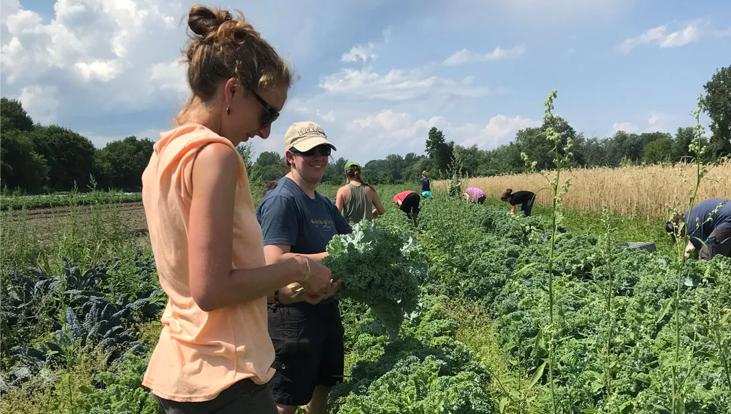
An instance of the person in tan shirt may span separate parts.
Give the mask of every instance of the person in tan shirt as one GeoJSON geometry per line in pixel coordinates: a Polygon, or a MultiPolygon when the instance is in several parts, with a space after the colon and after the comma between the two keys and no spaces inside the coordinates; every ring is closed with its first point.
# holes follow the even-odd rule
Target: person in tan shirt
{"type": "Polygon", "coordinates": [[[332,286],[330,271],[317,261],[296,254],[267,267],[263,250],[261,229],[256,218],[245,165],[235,149],[236,145],[257,135],[265,139],[285,102],[291,79],[289,68],[275,51],[243,17],[233,18],[228,11],[196,5],[191,8],[188,21],[192,38],[186,50],[191,98],[177,117],[175,128],[162,133],[143,175],[143,202],[160,284],[169,298],[161,320],[163,327],[142,382],[157,397],[161,413],[276,413],[269,383],[273,375],[274,350],[267,331],[267,297],[282,287],[298,281],[309,296],[324,295],[332,286]]]}

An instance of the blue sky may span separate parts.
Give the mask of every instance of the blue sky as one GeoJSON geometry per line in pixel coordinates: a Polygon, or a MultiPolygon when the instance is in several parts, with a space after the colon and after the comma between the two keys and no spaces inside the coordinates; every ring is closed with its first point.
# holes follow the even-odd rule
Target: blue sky
{"type": "MultiPolygon", "coordinates": [[[[519,129],[540,124],[545,96],[552,89],[559,90],[556,111],[587,137],[606,137],[618,130],[637,132],[661,130],[670,132],[693,123],[690,114],[704,85],[718,68],[731,64],[731,1],[554,0],[346,1],[305,0],[301,1],[219,1],[210,5],[241,11],[293,66],[298,78],[290,93],[290,98],[268,141],[254,140],[254,151],[282,150],[282,135],[291,122],[310,119],[321,124],[339,148],[335,155],[365,161],[392,153],[423,152],[427,131],[434,125],[443,130],[449,140],[486,149],[510,142],[519,129]]],[[[1,96],[18,99],[36,122],[60,125],[82,133],[97,146],[131,135],[156,139],[159,131],[171,128],[173,117],[189,95],[179,54],[186,41],[184,18],[193,2],[160,0],[86,0],[32,1],[0,0],[2,69],[0,76],[1,96]]]]}

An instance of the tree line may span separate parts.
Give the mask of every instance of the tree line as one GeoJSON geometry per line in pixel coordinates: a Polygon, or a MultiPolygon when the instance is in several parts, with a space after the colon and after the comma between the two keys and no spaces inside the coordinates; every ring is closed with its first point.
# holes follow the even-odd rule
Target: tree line
{"type": "Polygon", "coordinates": [[[90,140],[76,132],[57,125],[44,126],[34,123],[18,101],[2,98],[0,104],[1,127],[0,138],[0,176],[3,192],[36,193],[75,190],[84,191],[92,187],[130,191],[141,191],[141,175],[148,162],[152,152],[153,142],[147,138],[139,139],[133,136],[111,142],[100,149],[96,149],[90,140]]]}
{"type": "MultiPolygon", "coordinates": [[[[97,150],[89,140],[76,132],[56,125],[44,126],[34,123],[17,100],[2,98],[0,106],[0,182],[4,192],[37,193],[69,190],[75,188],[83,191],[91,187],[129,191],[140,191],[141,175],[153,151],[153,142],[146,138],[129,137],[109,143],[97,150]]],[[[545,133],[549,125],[544,124],[538,127],[519,130],[511,143],[491,150],[483,150],[474,145],[467,147],[450,142],[442,131],[433,126],[426,137],[424,154],[391,154],[382,159],[371,160],[363,165],[363,176],[373,184],[413,182],[418,179],[421,171],[429,171],[431,178],[446,178],[456,174],[463,176],[487,176],[523,172],[525,168],[521,153],[536,161],[538,169],[553,169],[553,157],[545,133]]],[[[565,143],[570,138],[576,167],[615,167],[627,165],[683,162],[689,156],[688,145],[693,137],[693,127],[678,128],[675,133],[659,132],[634,133],[619,131],[610,137],[587,137],[576,131],[564,118],[554,117],[551,121],[565,143]]],[[[708,162],[731,156],[731,66],[719,69],[704,86],[705,92],[701,102],[711,121],[711,135],[705,139],[708,146],[708,162]]],[[[252,179],[262,182],[276,180],[287,171],[282,154],[264,151],[253,161],[251,145],[239,146],[239,152],[246,162],[252,179]]],[[[343,170],[346,160],[342,157],[330,162],[323,181],[339,185],[343,180],[343,170]]]]}

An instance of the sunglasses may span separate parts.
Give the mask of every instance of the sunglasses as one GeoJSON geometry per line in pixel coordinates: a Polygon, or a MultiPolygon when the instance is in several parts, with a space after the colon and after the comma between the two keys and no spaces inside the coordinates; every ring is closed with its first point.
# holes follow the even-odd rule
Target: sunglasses
{"type": "Polygon", "coordinates": [[[329,145],[319,145],[309,150],[303,152],[295,149],[294,147],[290,148],[290,152],[303,156],[307,157],[311,157],[318,153],[322,156],[330,156],[332,149],[329,145]]]}
{"type": "Polygon", "coordinates": [[[260,120],[261,128],[265,128],[269,126],[278,119],[280,114],[278,110],[272,106],[261,97],[256,91],[251,91],[256,99],[261,105],[263,109],[262,115],[260,120]]]}

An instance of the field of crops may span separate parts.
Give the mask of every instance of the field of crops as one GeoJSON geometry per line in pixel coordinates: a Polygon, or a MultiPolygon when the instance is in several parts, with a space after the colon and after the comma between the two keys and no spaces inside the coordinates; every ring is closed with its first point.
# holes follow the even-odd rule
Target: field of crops
{"type": "MultiPolygon", "coordinates": [[[[694,164],[630,166],[619,168],[602,168],[576,169],[565,174],[565,179],[571,180],[571,188],[562,201],[566,209],[585,212],[600,212],[605,206],[611,211],[622,216],[646,219],[660,219],[669,217],[671,211],[687,207],[686,196],[689,188],[693,188],[696,174],[694,164]]],[[[515,191],[526,190],[536,193],[536,204],[550,207],[553,195],[548,191],[544,177],[538,173],[469,178],[464,180],[462,187],[476,186],[484,190],[489,198],[498,199],[505,188],[511,188],[515,191]]],[[[698,192],[698,199],[717,198],[731,198],[731,161],[726,161],[714,166],[709,167],[709,173],[701,183],[698,192]]],[[[436,187],[446,190],[447,182],[439,182],[436,187]]]]}
{"type": "MultiPolygon", "coordinates": [[[[415,228],[399,211],[391,207],[378,225],[414,240],[429,269],[419,281],[421,294],[415,309],[407,314],[397,338],[393,338],[364,305],[348,300],[342,302],[346,339],[346,379],[333,392],[332,413],[531,413],[560,412],[583,413],[672,413],[675,400],[677,413],[728,413],[731,402],[731,260],[719,257],[708,262],[674,260],[671,256],[621,248],[609,222],[605,234],[559,233],[552,267],[549,263],[550,232],[545,220],[507,215],[504,206],[478,206],[439,195],[424,202],[419,226],[415,228]],[[549,321],[551,303],[556,316],[552,326],[549,321]]],[[[111,209],[93,208],[82,222],[77,211],[58,219],[55,226],[40,235],[32,224],[2,233],[2,372],[0,413],[154,413],[155,403],[140,385],[149,351],[157,339],[159,314],[166,300],[158,286],[148,240],[111,209]]]]}
{"type": "Polygon", "coordinates": [[[92,191],[87,193],[82,193],[76,192],[21,196],[12,196],[0,195],[0,211],[9,210],[35,209],[87,205],[95,205],[115,203],[129,203],[141,201],[141,193],[108,192],[106,191],[92,191]]]}

